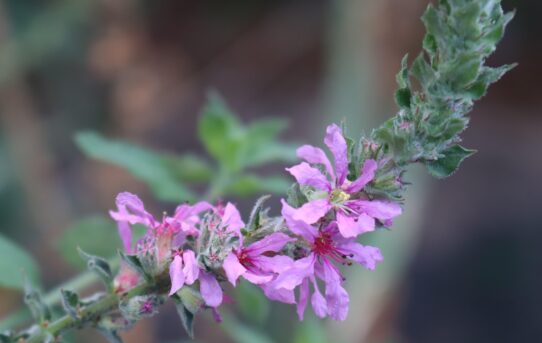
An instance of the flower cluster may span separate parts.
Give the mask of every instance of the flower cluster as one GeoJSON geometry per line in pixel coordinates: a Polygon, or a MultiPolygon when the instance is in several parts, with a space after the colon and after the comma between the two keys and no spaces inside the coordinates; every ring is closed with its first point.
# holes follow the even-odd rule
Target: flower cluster
{"type": "MultiPolygon", "coordinates": [[[[366,158],[356,179],[350,177],[351,166],[347,143],[338,125],[329,125],[325,141],[334,158],[333,165],[321,148],[305,145],[298,149],[298,156],[306,161],[286,170],[294,176],[307,201],[296,209],[282,199],[281,218],[263,218],[263,222],[274,223],[265,229],[261,227],[248,230],[237,209],[232,203],[213,205],[206,202],[179,205],[172,216],[164,215],[160,222],[145,209],[142,201],[135,194],[120,193],[116,199],[117,210],[109,212],[116,221],[126,254],[135,254],[148,274],[155,275],[169,273],[171,284],[169,295],[173,296],[186,285],[198,289],[204,305],[216,311],[223,301],[223,290],[220,283],[227,280],[235,288],[240,277],[261,288],[269,299],[297,305],[298,316],[302,320],[309,297],[316,316],[344,320],[348,312],[349,296],[343,286],[345,280],[339,267],[357,263],[372,271],[383,258],[378,248],[357,243],[358,235],[375,230],[376,225],[389,226],[393,218],[401,213],[401,207],[395,202],[372,199],[365,189],[378,172],[378,161],[366,158]],[[132,242],[132,226],[136,224],[143,225],[148,230],[136,243],[132,242]]],[[[140,276],[127,265],[123,265],[116,281],[117,290],[122,291],[138,284],[140,276]]]]}

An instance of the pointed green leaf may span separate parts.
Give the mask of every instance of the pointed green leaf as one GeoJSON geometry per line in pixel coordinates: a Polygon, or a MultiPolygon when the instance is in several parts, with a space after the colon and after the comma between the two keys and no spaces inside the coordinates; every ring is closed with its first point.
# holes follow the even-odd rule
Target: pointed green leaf
{"type": "Polygon", "coordinates": [[[111,287],[111,283],[113,279],[111,268],[108,261],[103,258],[89,254],[85,252],[78,246],[77,250],[80,256],[87,264],[87,268],[97,274],[102,280],[107,287],[111,287]]]}
{"type": "Polygon", "coordinates": [[[80,301],[77,293],[67,290],[62,289],[61,292],[61,299],[62,305],[64,309],[72,318],[77,319],[79,316],[78,312],[79,312],[80,301]]]}
{"type": "Polygon", "coordinates": [[[75,137],[75,141],[81,150],[90,157],[114,164],[127,170],[135,177],[147,184],[158,198],[165,201],[191,201],[195,199],[194,194],[189,190],[185,186],[169,167],[171,160],[167,157],[147,149],[126,142],[107,139],[97,133],[88,131],[78,133],[75,137]]]}
{"type": "Polygon", "coordinates": [[[49,308],[43,301],[40,292],[34,288],[30,281],[26,280],[24,290],[25,291],[24,298],[24,302],[29,308],[31,312],[33,317],[38,323],[43,324],[51,319],[51,312],[49,308]]]}
{"type": "Polygon", "coordinates": [[[252,210],[246,228],[248,232],[253,231],[257,229],[260,225],[260,215],[263,209],[263,206],[266,200],[267,201],[271,196],[269,195],[264,195],[257,200],[252,210]]]}
{"type": "Polygon", "coordinates": [[[449,176],[453,174],[457,169],[463,160],[472,155],[477,151],[473,150],[469,150],[464,148],[459,145],[455,145],[442,153],[442,157],[435,161],[426,161],[425,164],[427,168],[431,175],[438,178],[444,178],[449,176]]]}
{"type": "Polygon", "coordinates": [[[190,311],[187,308],[183,303],[183,301],[175,294],[172,298],[175,304],[177,312],[181,320],[183,327],[190,338],[194,338],[194,322],[195,314],[190,311]]]}
{"type": "Polygon", "coordinates": [[[119,252],[118,253],[122,261],[126,262],[129,266],[139,273],[146,281],[148,281],[152,280],[152,276],[146,271],[143,265],[138,256],[134,255],[127,255],[123,252],[119,250],[119,252]]]}

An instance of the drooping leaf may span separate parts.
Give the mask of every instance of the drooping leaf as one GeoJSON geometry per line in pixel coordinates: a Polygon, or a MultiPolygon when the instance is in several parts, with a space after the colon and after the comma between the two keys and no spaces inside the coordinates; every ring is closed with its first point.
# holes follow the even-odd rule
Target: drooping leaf
{"type": "MultiPolygon", "coordinates": [[[[178,177],[178,169],[172,170],[171,166],[172,160],[170,155],[164,156],[160,154],[132,144],[120,141],[106,139],[98,133],[87,131],[78,133],[75,137],[75,140],[80,149],[87,155],[93,158],[108,162],[123,168],[130,172],[133,176],[146,183],[158,198],[165,201],[190,201],[194,200],[195,196],[181,181],[178,177]]],[[[181,160],[176,160],[177,165],[184,162],[181,160]]]]}
{"type": "Polygon", "coordinates": [[[23,289],[25,284],[23,274],[27,276],[34,284],[38,284],[38,266],[32,257],[25,251],[15,243],[0,235],[0,287],[16,289],[23,289]]]}
{"type": "Polygon", "coordinates": [[[112,279],[113,281],[113,276],[111,268],[108,261],[101,257],[89,254],[84,251],[79,247],[76,248],[80,256],[87,264],[87,268],[97,274],[107,287],[111,287],[112,279]]]}
{"type": "Polygon", "coordinates": [[[440,178],[444,178],[449,176],[453,174],[457,169],[463,160],[472,155],[477,151],[463,148],[459,145],[455,145],[441,153],[444,155],[436,161],[426,161],[425,164],[429,172],[435,177],[440,178]]]}
{"type": "Polygon", "coordinates": [[[172,298],[175,304],[177,312],[181,320],[183,327],[190,338],[194,338],[194,321],[195,315],[189,310],[187,308],[183,303],[179,296],[175,295],[172,298]]]}

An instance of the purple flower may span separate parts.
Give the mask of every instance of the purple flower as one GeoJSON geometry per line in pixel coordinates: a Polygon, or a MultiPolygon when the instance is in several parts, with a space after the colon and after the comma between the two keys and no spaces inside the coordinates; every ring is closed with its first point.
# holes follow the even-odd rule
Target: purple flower
{"type": "Polygon", "coordinates": [[[314,289],[311,299],[312,306],[316,315],[323,318],[328,315],[336,320],[345,320],[348,311],[349,297],[346,291],[342,286],[343,278],[336,264],[350,265],[354,262],[358,263],[371,270],[383,259],[379,249],[374,247],[364,246],[356,242],[352,238],[348,239],[343,237],[338,230],[336,222],[332,222],[323,228],[319,229],[303,221],[295,219],[296,211],[283,200],[282,214],[290,230],[295,234],[301,237],[306,241],[308,250],[306,256],[295,261],[291,268],[281,272],[273,284],[275,289],[283,289],[291,291],[300,285],[299,298],[297,306],[298,316],[302,320],[310,292],[311,283],[314,289]],[[323,296],[318,285],[317,279],[324,281],[325,291],[323,296]]]}
{"type": "Polygon", "coordinates": [[[270,253],[275,253],[280,251],[287,243],[296,240],[283,233],[276,232],[246,247],[240,247],[232,251],[224,260],[223,268],[230,283],[235,287],[237,279],[241,276],[253,284],[262,284],[267,283],[273,279],[276,273],[283,271],[290,266],[293,261],[288,257],[283,255],[267,256],[270,253]]]}
{"type": "Polygon", "coordinates": [[[197,280],[199,279],[200,283],[200,292],[207,306],[215,308],[219,306],[222,302],[223,296],[222,290],[218,282],[214,276],[200,267],[193,251],[189,250],[186,250],[175,254],[174,258],[170,266],[169,272],[171,281],[171,288],[169,294],[170,296],[174,294],[186,284],[191,285],[197,280]]]}
{"type": "Polygon", "coordinates": [[[361,170],[361,174],[356,180],[350,181],[347,177],[349,173],[348,168],[348,161],[347,144],[341,130],[335,123],[327,127],[327,133],[324,141],[334,156],[335,170],[332,166],[324,151],[319,148],[308,145],[304,145],[297,150],[298,156],[306,161],[287,169],[296,179],[299,184],[312,187],[317,190],[312,200],[292,212],[293,219],[313,224],[326,215],[331,209],[335,209],[336,219],[340,233],[346,238],[355,237],[365,232],[374,231],[376,218],[383,223],[389,223],[392,218],[402,213],[401,207],[395,202],[367,199],[360,193],[368,183],[373,180],[377,169],[377,161],[370,159],[365,161],[361,170]],[[309,164],[323,166],[326,172],[327,177],[318,169],[309,164]]]}
{"type": "Polygon", "coordinates": [[[165,216],[161,222],[157,221],[152,215],[146,211],[143,202],[134,194],[128,192],[118,193],[116,200],[117,211],[110,211],[111,217],[118,222],[118,226],[119,234],[123,243],[124,249],[127,253],[132,253],[132,232],[131,225],[137,224],[141,224],[145,226],[149,229],[146,236],[152,238],[152,242],[158,246],[159,254],[162,257],[168,257],[168,251],[183,244],[186,236],[197,236],[199,232],[196,227],[200,220],[198,216],[201,212],[212,209],[211,205],[205,202],[200,202],[193,205],[184,204],[177,207],[174,217],[169,217],[165,216]]]}

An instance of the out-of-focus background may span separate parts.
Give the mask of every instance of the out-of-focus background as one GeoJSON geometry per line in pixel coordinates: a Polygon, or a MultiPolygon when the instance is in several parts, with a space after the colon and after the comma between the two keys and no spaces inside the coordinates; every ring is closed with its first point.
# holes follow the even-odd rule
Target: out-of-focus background
{"type": "MultiPolygon", "coordinates": [[[[428,2],[420,0],[340,1],[309,0],[195,1],[163,0],[82,0],[76,1],[4,0],[0,2],[0,233],[28,249],[39,263],[44,286],[46,290],[78,273],[77,264],[68,262],[58,250],[66,231],[81,218],[108,213],[118,192],[127,190],[139,194],[155,213],[161,213],[163,203],[156,201],[146,186],[120,168],[85,157],[73,142],[75,132],[92,129],[114,139],[121,139],[162,151],[177,153],[203,151],[196,134],[197,119],[209,89],[216,89],[245,122],[276,115],[291,121],[284,140],[320,144],[326,124],[346,120],[351,133],[366,132],[394,114],[393,92],[400,59],[407,51],[414,57],[420,49],[424,29],[419,19],[428,2]]],[[[471,126],[464,136],[465,146],[479,150],[449,180],[431,180],[421,168],[412,168],[409,179],[415,182],[407,194],[405,213],[390,232],[377,233],[369,238],[381,247],[386,259],[374,272],[351,270],[347,285],[352,298],[349,318],[345,322],[317,321],[309,315],[304,323],[297,323],[293,307],[275,304],[251,316],[252,309],[239,310],[237,302],[227,306],[237,319],[225,327],[213,323],[207,315],[197,319],[195,339],[199,342],[363,342],[374,343],[537,342],[542,340],[542,157],[541,87],[542,29],[539,23],[542,1],[504,0],[505,8],[518,12],[490,65],[519,62],[519,66],[495,85],[473,111],[471,126]]],[[[180,342],[187,339],[172,307],[165,306],[158,317],[140,322],[124,336],[126,342],[180,342]]],[[[21,293],[0,288],[0,318],[4,318],[21,306],[21,293]]],[[[106,342],[89,330],[75,336],[75,342],[106,342]]],[[[236,199],[247,216],[253,199],[236,199]]]]}

